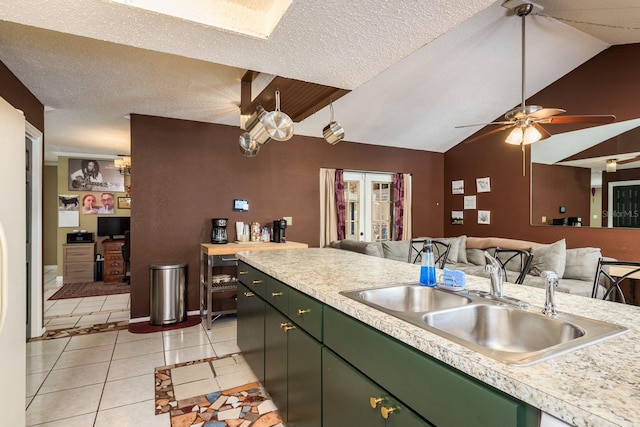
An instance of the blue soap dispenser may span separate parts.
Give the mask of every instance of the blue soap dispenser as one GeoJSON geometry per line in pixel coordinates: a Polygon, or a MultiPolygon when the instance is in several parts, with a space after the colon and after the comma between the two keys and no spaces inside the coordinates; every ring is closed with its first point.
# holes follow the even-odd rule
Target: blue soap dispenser
{"type": "Polygon", "coordinates": [[[431,240],[427,239],[424,244],[422,252],[421,268],[420,273],[420,285],[424,286],[435,287],[436,285],[436,277],[433,248],[431,240]]]}

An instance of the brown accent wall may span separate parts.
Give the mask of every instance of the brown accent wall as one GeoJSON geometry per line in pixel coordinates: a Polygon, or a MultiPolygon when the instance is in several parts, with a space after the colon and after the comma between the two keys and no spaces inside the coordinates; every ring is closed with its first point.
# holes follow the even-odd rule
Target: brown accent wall
{"type": "Polygon", "coordinates": [[[546,216],[546,224],[551,225],[553,218],[581,217],[583,226],[589,226],[590,215],[591,181],[591,169],[566,166],[539,164],[535,163],[532,169],[532,224],[543,225],[542,216],[546,216]],[[560,213],[559,206],[565,206],[566,213],[560,213]]]}
{"type": "Polygon", "coordinates": [[[40,102],[1,61],[0,64],[0,96],[16,108],[23,112],[27,121],[44,133],[44,106],[40,102]]]}
{"type": "Polygon", "coordinates": [[[231,240],[235,238],[234,221],[266,223],[285,216],[293,216],[293,225],[286,230],[287,240],[309,243],[313,248],[319,246],[319,170],[324,167],[387,172],[413,173],[413,201],[414,235],[443,235],[443,154],[344,142],[331,146],[320,138],[297,136],[286,142],[270,141],[254,159],[241,156],[238,139],[242,131],[237,127],[138,115],[131,115],[131,146],[133,158],[131,228],[131,318],[149,316],[149,266],[157,262],[188,262],[188,310],[198,310],[199,243],[210,242],[211,217],[229,218],[228,235],[231,240]],[[249,200],[250,212],[232,212],[232,201],[237,198],[249,200]]]}
{"type": "MultiPolygon", "coordinates": [[[[520,149],[503,142],[506,135],[498,134],[468,144],[462,143],[445,153],[445,215],[449,216],[452,209],[459,210],[462,206],[461,196],[450,194],[451,181],[465,179],[465,194],[475,194],[475,178],[489,176],[491,180],[491,192],[478,194],[478,208],[491,210],[491,225],[477,225],[476,211],[465,211],[465,225],[452,225],[447,221],[444,226],[446,236],[460,235],[509,237],[545,243],[550,243],[566,237],[568,247],[592,246],[601,248],[604,255],[626,260],[640,260],[640,230],[541,226],[531,226],[529,221],[530,173],[530,149],[526,148],[527,168],[526,176],[522,176],[522,162],[520,149]]],[[[549,86],[531,98],[527,103],[567,109],[568,114],[613,114],[621,121],[640,117],[640,80],[636,74],[640,66],[640,44],[630,44],[611,47],[549,86]]],[[[546,128],[553,134],[571,130],[569,126],[553,125],[546,128]]],[[[491,128],[484,128],[478,132],[488,132],[491,128]]]]}

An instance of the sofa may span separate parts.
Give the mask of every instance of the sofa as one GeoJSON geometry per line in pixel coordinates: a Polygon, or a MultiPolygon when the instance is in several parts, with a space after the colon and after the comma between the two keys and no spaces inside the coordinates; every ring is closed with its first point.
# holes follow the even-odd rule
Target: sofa
{"type": "MultiPolygon", "coordinates": [[[[603,256],[600,249],[591,247],[567,249],[565,239],[549,244],[512,239],[491,237],[468,237],[463,235],[451,238],[432,238],[451,244],[445,267],[451,269],[461,270],[470,275],[489,277],[489,273],[485,269],[486,261],[484,250],[494,255],[496,248],[526,250],[533,255],[529,270],[524,279],[523,285],[541,288],[545,288],[546,280],[539,275],[543,271],[554,271],[560,278],[557,289],[559,291],[582,296],[590,297],[599,259],[603,256]]],[[[410,249],[410,240],[378,242],[363,242],[351,240],[332,241],[330,247],[403,262],[408,262],[410,249]]],[[[506,281],[514,283],[522,268],[518,259],[506,264],[506,281]]],[[[604,290],[600,289],[599,294],[604,290]]]]}

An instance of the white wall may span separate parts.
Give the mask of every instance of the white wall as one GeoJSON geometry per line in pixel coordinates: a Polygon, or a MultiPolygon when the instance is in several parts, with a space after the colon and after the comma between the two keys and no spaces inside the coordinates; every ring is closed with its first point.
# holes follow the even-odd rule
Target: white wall
{"type": "Polygon", "coordinates": [[[22,113],[0,98],[0,157],[3,163],[0,169],[0,186],[4,198],[0,206],[0,290],[0,377],[3,385],[0,389],[0,410],[3,426],[25,426],[26,320],[26,276],[25,272],[26,254],[26,216],[25,173],[25,120],[22,113]]]}

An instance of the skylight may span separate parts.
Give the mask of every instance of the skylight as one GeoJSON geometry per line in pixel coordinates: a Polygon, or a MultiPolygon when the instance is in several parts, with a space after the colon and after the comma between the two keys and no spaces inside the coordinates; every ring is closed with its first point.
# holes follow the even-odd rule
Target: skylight
{"type": "Polygon", "coordinates": [[[183,0],[179,1],[171,0],[111,0],[111,1],[146,10],[202,24],[224,30],[249,36],[267,39],[278,24],[291,4],[293,0],[183,0]]]}

